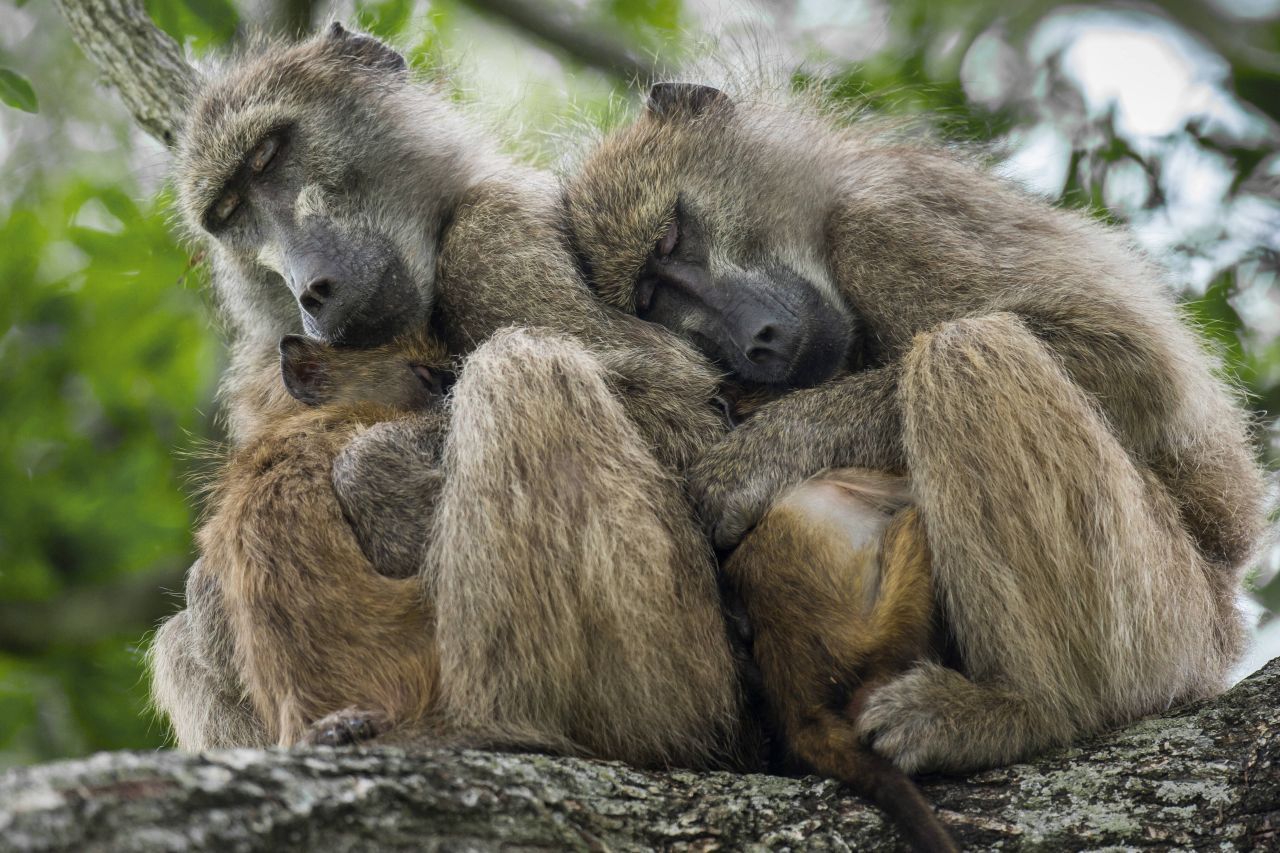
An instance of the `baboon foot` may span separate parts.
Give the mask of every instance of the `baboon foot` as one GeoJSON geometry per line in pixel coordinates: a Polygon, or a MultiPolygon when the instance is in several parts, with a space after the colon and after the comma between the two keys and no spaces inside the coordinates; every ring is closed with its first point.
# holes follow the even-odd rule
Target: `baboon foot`
{"type": "Polygon", "coordinates": [[[357,745],[374,739],[391,730],[392,726],[390,718],[383,712],[350,707],[330,714],[313,723],[301,739],[300,744],[311,746],[327,746],[336,747],[357,745]]]}

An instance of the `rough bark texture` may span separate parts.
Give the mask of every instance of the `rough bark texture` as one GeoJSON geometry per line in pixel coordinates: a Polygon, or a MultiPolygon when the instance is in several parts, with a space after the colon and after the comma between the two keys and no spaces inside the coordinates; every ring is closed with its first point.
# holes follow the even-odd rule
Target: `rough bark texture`
{"type": "MultiPolygon", "coordinates": [[[[862,849],[895,846],[895,836],[876,811],[829,782],[753,775],[640,772],[618,764],[539,756],[449,751],[407,752],[390,748],[365,750],[227,751],[196,755],[175,752],[106,753],[84,760],[13,770],[0,777],[0,850],[425,850],[862,849]]],[[[1280,663],[1278,659],[1219,699],[1143,722],[1036,761],[962,778],[925,781],[923,788],[963,847],[973,849],[1048,849],[1156,848],[1275,849],[1280,843],[1280,663]]]]}
{"type": "Polygon", "coordinates": [[[55,0],[75,41],[102,73],[106,82],[118,90],[135,120],[149,133],[169,147],[175,143],[188,100],[195,87],[196,76],[177,43],[156,27],[147,13],[143,0],[55,0]]]}

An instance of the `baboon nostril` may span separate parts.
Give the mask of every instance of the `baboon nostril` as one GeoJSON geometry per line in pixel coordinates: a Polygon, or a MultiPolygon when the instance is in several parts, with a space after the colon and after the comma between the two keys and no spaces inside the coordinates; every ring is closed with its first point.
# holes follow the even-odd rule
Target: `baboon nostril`
{"type": "Polygon", "coordinates": [[[772,341],[775,335],[775,327],[768,325],[760,329],[755,339],[763,343],[768,343],[772,341]]]}
{"type": "Polygon", "coordinates": [[[304,292],[299,298],[299,303],[306,312],[313,316],[317,316],[324,304],[330,296],[332,291],[331,283],[326,279],[321,278],[313,281],[309,284],[304,292]]]}
{"type": "Polygon", "coordinates": [[[761,347],[753,347],[746,351],[747,358],[753,363],[758,364],[768,359],[771,354],[771,350],[761,347]]]}

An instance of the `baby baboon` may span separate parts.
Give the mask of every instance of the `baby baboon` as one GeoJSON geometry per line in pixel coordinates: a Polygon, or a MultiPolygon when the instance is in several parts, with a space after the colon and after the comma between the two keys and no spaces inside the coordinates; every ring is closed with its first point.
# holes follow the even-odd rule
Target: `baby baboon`
{"type": "MultiPolygon", "coordinates": [[[[334,462],[334,489],[348,519],[398,519],[365,549],[378,562],[378,541],[392,541],[400,553],[429,542],[423,577],[434,598],[443,728],[482,743],[531,743],[644,764],[721,762],[735,750],[740,727],[740,697],[715,585],[715,564],[675,476],[725,432],[713,404],[717,374],[694,349],[664,331],[595,300],[584,285],[560,229],[559,187],[548,175],[520,167],[501,156],[444,93],[413,82],[399,54],[375,39],[334,28],[300,45],[271,48],[204,85],[193,105],[180,147],[175,180],[186,223],[210,247],[216,287],[236,335],[226,388],[238,439],[280,416],[278,400],[255,383],[281,335],[303,331],[344,346],[369,347],[432,322],[455,355],[471,355],[452,400],[441,491],[430,526],[405,489],[390,488],[433,440],[408,419],[378,424],[352,440],[334,462]],[[515,324],[547,331],[495,334],[515,324]]],[[[189,611],[160,629],[153,652],[157,703],[173,718],[181,745],[192,748],[260,741],[261,724],[236,701],[237,664],[229,656],[228,591],[217,579],[226,572],[206,556],[188,583],[189,611]],[[215,702],[218,713],[192,710],[215,702]]]]}
{"type": "Polygon", "coordinates": [[[743,383],[792,392],[763,407],[704,456],[691,473],[691,488],[720,548],[732,547],[784,489],[824,469],[850,466],[908,474],[928,528],[937,598],[958,647],[962,672],[924,661],[871,694],[861,716],[861,729],[877,751],[907,770],[964,770],[1014,760],[1053,744],[1220,690],[1242,646],[1243,628],[1236,600],[1241,573],[1258,546],[1264,521],[1262,480],[1247,439],[1247,419],[1151,267],[1114,232],[1084,217],[1032,200],[952,153],[829,117],[791,97],[769,92],[732,97],[707,85],[665,84],[653,87],[645,114],[598,145],[569,184],[567,205],[575,243],[603,300],[679,332],[743,383]]]}
{"type": "Polygon", "coordinates": [[[886,810],[916,850],[955,850],[945,829],[905,773],[861,743],[856,720],[871,691],[918,663],[940,658],[931,569],[924,527],[904,479],[854,468],[828,471],[786,491],[770,508],[726,562],[724,570],[733,595],[743,602],[752,631],[751,643],[771,721],[794,768],[842,780],[886,810]]]}
{"type": "MultiPolygon", "coordinates": [[[[350,440],[370,425],[419,413],[443,438],[442,373],[446,358],[442,346],[408,341],[366,350],[333,347],[304,337],[286,336],[280,343],[281,366],[275,375],[305,407],[266,425],[232,454],[211,496],[210,516],[197,535],[204,561],[217,570],[230,625],[235,657],[251,703],[271,741],[286,746],[297,742],[315,721],[351,705],[370,711],[390,725],[421,721],[436,702],[438,673],[432,608],[414,571],[407,575],[404,566],[376,566],[364,556],[340,506],[333,484],[334,461],[350,440]]],[[[423,471],[434,471],[433,459],[423,457],[418,464],[423,471]]]]}

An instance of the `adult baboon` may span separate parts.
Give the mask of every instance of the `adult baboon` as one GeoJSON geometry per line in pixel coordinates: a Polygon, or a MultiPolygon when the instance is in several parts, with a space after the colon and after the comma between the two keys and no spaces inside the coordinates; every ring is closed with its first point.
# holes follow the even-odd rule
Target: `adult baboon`
{"type": "Polygon", "coordinates": [[[938,600],[959,648],[961,671],[925,662],[873,693],[861,715],[862,729],[877,750],[907,770],[961,770],[1015,760],[1049,745],[1219,690],[1242,646],[1243,623],[1236,603],[1241,574],[1258,545],[1264,521],[1261,474],[1249,447],[1246,418],[1152,268],[1113,230],[1028,197],[948,151],[829,117],[790,96],[748,92],[735,96],[697,84],[654,86],[643,115],[596,147],[569,185],[568,210],[575,243],[603,301],[681,333],[743,383],[789,394],[763,407],[704,456],[691,472],[691,488],[720,548],[732,547],[782,490],[826,468],[851,466],[909,474],[928,529],[938,600]]]}
{"type": "MultiPolygon", "coordinates": [[[[435,598],[443,731],[467,742],[531,744],[648,764],[722,762],[734,751],[741,722],[734,664],[719,610],[712,556],[673,477],[724,432],[712,402],[717,376],[695,351],[662,331],[600,304],[582,285],[558,227],[556,182],[501,157],[442,93],[411,81],[402,58],[384,44],[336,26],[301,45],[270,49],[205,84],[191,111],[179,150],[175,179],[185,220],[211,250],[215,287],[236,334],[227,386],[233,436],[241,437],[261,420],[278,417],[278,402],[251,381],[274,357],[279,336],[302,331],[343,346],[373,346],[429,320],[457,354],[471,353],[453,396],[440,495],[430,528],[424,519],[409,532],[431,543],[423,574],[435,598]],[[513,322],[558,333],[494,333],[513,322]]],[[[228,597],[210,566],[197,566],[188,583],[188,609],[160,629],[152,652],[157,703],[173,720],[181,745],[191,748],[263,742],[262,725],[244,705],[228,639],[228,597]]],[[[422,465],[416,448],[427,441],[402,420],[363,431],[334,462],[338,500],[375,518],[403,511],[404,494],[383,494],[391,470],[422,465]]]]}

